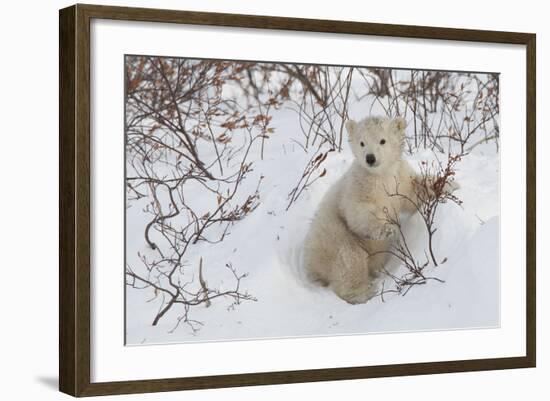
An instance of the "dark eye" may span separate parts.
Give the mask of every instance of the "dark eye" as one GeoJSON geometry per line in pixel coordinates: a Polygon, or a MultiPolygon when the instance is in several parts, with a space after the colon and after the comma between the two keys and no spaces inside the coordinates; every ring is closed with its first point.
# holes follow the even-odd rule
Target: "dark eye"
{"type": "Polygon", "coordinates": [[[384,145],[386,142],[385,138],[384,140],[383,138],[380,142],[381,145],[384,145]]]}
{"type": "Polygon", "coordinates": [[[360,142],[360,146],[363,147],[365,146],[364,142],[360,142]]]}

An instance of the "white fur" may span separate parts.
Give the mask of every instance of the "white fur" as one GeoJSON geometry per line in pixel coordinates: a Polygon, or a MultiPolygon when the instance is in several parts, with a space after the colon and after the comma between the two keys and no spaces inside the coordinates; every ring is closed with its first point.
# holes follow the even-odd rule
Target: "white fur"
{"type": "Polygon", "coordinates": [[[416,175],[408,163],[402,159],[405,126],[405,122],[402,118],[392,119],[377,117],[369,117],[359,122],[347,121],[346,128],[349,134],[349,141],[354,158],[351,167],[327,193],[321,201],[305,241],[304,252],[304,262],[305,268],[311,278],[323,285],[328,286],[341,298],[350,303],[364,303],[377,292],[372,282],[387,261],[388,255],[387,251],[395,237],[394,227],[386,222],[386,211],[392,213],[413,212],[411,204],[400,197],[392,197],[388,195],[397,191],[403,195],[414,196],[413,182],[416,175]],[[367,154],[373,154],[377,161],[370,166],[366,160],[367,154]]]}

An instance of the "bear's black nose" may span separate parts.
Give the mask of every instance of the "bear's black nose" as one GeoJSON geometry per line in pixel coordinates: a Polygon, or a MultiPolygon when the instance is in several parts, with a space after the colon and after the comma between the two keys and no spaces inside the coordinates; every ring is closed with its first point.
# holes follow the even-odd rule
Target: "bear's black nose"
{"type": "Polygon", "coordinates": [[[370,165],[372,166],[376,161],[375,155],[373,154],[367,154],[366,157],[366,162],[370,165]]]}

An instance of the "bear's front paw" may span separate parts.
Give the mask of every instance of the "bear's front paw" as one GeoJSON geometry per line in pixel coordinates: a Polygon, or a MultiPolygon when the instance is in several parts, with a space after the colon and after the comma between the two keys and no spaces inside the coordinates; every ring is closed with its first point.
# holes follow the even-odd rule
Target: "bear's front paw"
{"type": "Polygon", "coordinates": [[[460,184],[455,180],[451,180],[453,181],[447,181],[444,188],[446,192],[451,193],[461,188],[460,184]]]}
{"type": "Polygon", "coordinates": [[[388,223],[381,225],[376,229],[371,232],[367,235],[367,238],[374,240],[382,240],[390,238],[394,236],[396,232],[396,229],[394,225],[389,223],[388,223]]]}

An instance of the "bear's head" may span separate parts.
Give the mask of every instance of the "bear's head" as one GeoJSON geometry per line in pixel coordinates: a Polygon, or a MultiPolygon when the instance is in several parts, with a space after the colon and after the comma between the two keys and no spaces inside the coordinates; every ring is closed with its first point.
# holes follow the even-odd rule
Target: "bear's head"
{"type": "Polygon", "coordinates": [[[403,118],[369,117],[357,122],[353,120],[348,120],[345,125],[348,132],[351,149],[358,163],[369,171],[369,173],[378,174],[386,171],[401,160],[404,144],[406,123],[403,118]]]}

